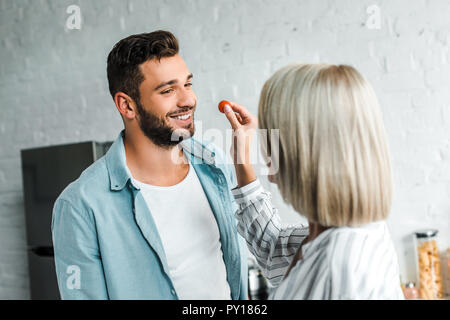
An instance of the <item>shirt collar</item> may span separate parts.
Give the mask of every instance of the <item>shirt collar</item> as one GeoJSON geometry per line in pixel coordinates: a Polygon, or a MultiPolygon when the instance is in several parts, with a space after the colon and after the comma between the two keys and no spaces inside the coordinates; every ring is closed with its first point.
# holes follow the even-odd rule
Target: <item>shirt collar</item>
{"type": "Polygon", "coordinates": [[[318,236],[309,242],[305,243],[301,248],[302,252],[302,257],[303,259],[308,256],[310,252],[316,252],[319,247],[323,243],[324,243],[328,236],[331,232],[332,231],[336,229],[335,227],[330,227],[332,228],[327,229],[319,234],[318,236]]]}
{"type": "MultiPolygon", "coordinates": [[[[118,137],[111,146],[105,156],[106,163],[110,180],[110,186],[111,190],[122,190],[132,177],[131,173],[126,164],[126,156],[123,138],[126,130],[122,130],[118,137]]],[[[215,165],[215,153],[211,150],[207,148],[197,140],[191,138],[181,142],[180,145],[186,155],[191,155],[192,157],[188,157],[191,162],[193,157],[208,165],[215,165]]]]}

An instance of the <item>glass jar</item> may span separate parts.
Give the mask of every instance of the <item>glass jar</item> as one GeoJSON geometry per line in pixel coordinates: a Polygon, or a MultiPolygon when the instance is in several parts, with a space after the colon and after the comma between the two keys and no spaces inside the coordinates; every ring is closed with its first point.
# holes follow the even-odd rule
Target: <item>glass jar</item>
{"type": "Polygon", "coordinates": [[[443,286],[441,274],[441,267],[438,247],[437,246],[437,236],[438,230],[432,229],[428,229],[426,230],[420,230],[415,233],[418,278],[419,282],[419,297],[422,299],[439,299],[443,298],[443,286]]]}
{"type": "Polygon", "coordinates": [[[418,299],[419,297],[419,293],[416,287],[415,288],[415,283],[411,282],[407,282],[404,287],[403,292],[406,300],[407,299],[418,299]]]}
{"type": "Polygon", "coordinates": [[[446,252],[447,254],[446,253],[447,261],[447,273],[449,276],[450,279],[450,248],[448,248],[446,252]]]}
{"type": "MultiPolygon", "coordinates": [[[[447,286],[446,292],[448,297],[450,298],[450,248],[447,248],[446,254],[447,270],[447,283],[446,288],[447,286]]],[[[445,269],[445,266],[444,267],[445,269]]]]}

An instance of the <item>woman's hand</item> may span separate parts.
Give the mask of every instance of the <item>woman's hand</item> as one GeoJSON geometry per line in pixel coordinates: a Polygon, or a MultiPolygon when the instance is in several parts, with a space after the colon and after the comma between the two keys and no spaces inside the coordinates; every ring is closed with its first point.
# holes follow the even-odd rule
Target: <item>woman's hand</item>
{"type": "Polygon", "coordinates": [[[256,178],[253,167],[250,162],[250,156],[251,144],[258,126],[257,120],[244,106],[231,102],[224,109],[225,114],[230,123],[233,130],[233,135],[232,144],[230,152],[232,158],[235,166],[238,183],[238,187],[244,186],[257,179],[256,178]]]}

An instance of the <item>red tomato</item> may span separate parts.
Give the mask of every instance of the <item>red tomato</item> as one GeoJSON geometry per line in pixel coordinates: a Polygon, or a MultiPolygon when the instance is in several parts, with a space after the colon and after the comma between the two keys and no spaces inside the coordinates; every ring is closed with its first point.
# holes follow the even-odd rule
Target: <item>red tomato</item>
{"type": "Polygon", "coordinates": [[[223,113],[224,113],[224,109],[227,104],[231,107],[231,106],[230,102],[229,102],[225,100],[224,100],[220,102],[218,107],[220,112],[223,113]]]}

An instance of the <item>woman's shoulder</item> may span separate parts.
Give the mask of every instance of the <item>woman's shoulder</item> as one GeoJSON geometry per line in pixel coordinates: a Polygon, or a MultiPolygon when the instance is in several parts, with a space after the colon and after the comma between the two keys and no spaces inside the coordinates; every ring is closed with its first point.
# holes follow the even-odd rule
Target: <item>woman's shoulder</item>
{"type": "Polygon", "coordinates": [[[383,239],[390,239],[390,237],[386,221],[385,220],[381,220],[364,225],[351,227],[349,226],[332,228],[332,229],[328,236],[332,242],[336,245],[344,245],[349,246],[355,243],[364,240],[362,244],[367,245],[374,241],[377,242],[383,239]]]}
{"type": "Polygon", "coordinates": [[[313,240],[302,247],[304,257],[322,255],[322,260],[333,260],[333,264],[335,265],[339,262],[349,263],[354,258],[363,251],[369,251],[382,241],[385,242],[383,239],[389,235],[384,221],[380,221],[357,227],[333,227],[326,230],[313,240]]]}
{"type": "Polygon", "coordinates": [[[344,262],[351,262],[358,259],[358,255],[376,250],[383,246],[389,246],[392,244],[385,219],[381,221],[373,222],[362,226],[352,227],[338,227],[333,229],[328,236],[330,238],[328,247],[327,247],[329,255],[338,262],[340,259],[344,262]]]}
{"type": "Polygon", "coordinates": [[[367,297],[380,294],[376,290],[389,287],[389,282],[397,283],[398,273],[397,257],[389,233],[386,222],[380,221],[363,226],[354,228],[337,228],[330,236],[333,240],[328,248],[328,254],[330,262],[331,280],[335,289],[350,296],[359,295],[367,297]]]}

